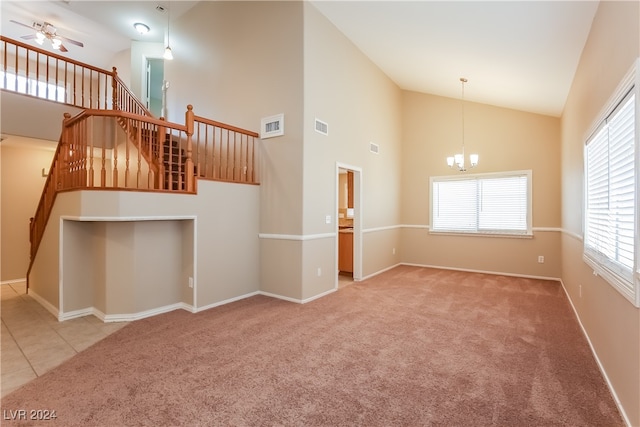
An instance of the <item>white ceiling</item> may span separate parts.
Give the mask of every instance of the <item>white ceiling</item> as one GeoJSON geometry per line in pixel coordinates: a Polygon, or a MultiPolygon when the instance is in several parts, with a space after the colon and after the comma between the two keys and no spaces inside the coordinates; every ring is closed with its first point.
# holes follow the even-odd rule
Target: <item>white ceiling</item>
{"type": "MultiPolygon", "coordinates": [[[[313,4],[366,55],[403,89],[457,98],[461,96],[460,76],[468,79],[465,89],[466,100],[556,116],[561,113],[599,1],[478,1],[363,1],[312,0],[313,4]]],[[[67,44],[69,55],[76,59],[105,67],[111,65],[100,63],[103,59],[129,47],[131,40],[165,41],[167,17],[174,21],[198,1],[90,1],[76,0],[16,1],[2,0],[1,33],[12,38],[18,38],[30,30],[8,21],[12,19],[29,24],[33,21],[48,21],[57,27],[60,34],[86,43],[84,49],[67,44]],[[143,38],[134,31],[133,22],[145,22],[153,30],[143,38]],[[169,16],[156,10],[158,3],[169,10],[169,16]]]]}

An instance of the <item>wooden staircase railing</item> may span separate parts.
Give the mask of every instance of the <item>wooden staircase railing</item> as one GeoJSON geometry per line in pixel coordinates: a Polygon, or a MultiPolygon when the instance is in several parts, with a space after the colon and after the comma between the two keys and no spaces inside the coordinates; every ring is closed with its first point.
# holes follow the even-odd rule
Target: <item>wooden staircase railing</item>
{"type": "Polygon", "coordinates": [[[0,56],[3,60],[0,72],[0,89],[86,109],[75,116],[65,115],[61,135],[36,212],[30,223],[31,259],[27,273],[27,281],[57,194],[62,191],[77,190],[126,189],[140,191],[152,191],[196,193],[197,178],[258,185],[257,133],[194,115],[192,107],[188,105],[183,126],[155,118],[119,78],[115,67],[110,71],[79,62],[0,35],[0,56]]]}
{"type": "Polygon", "coordinates": [[[197,175],[199,178],[251,184],[258,184],[257,138],[259,139],[258,133],[221,123],[195,115],[194,120],[194,150],[193,157],[197,175]]]}
{"type": "Polygon", "coordinates": [[[72,118],[67,112],[63,121],[63,129],[36,212],[30,223],[31,262],[35,257],[39,246],[57,194],[69,190],[126,190],[174,192],[195,194],[196,190],[196,179],[193,162],[190,157],[192,141],[193,117],[192,107],[189,106],[185,115],[185,126],[150,117],[146,117],[122,111],[86,109],[72,118]],[[167,141],[176,141],[169,149],[175,147],[186,154],[176,159],[158,159],[160,170],[154,170],[142,156],[142,151],[147,150],[149,158],[158,158],[167,148],[167,141]],[[120,122],[126,122],[129,129],[137,129],[132,139],[121,127],[120,122]]]}

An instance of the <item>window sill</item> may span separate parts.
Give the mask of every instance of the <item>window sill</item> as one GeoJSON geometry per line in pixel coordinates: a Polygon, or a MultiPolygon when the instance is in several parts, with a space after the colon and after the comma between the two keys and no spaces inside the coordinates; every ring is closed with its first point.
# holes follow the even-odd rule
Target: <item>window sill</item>
{"type": "Polygon", "coordinates": [[[475,237],[505,238],[526,239],[533,239],[533,233],[522,233],[524,234],[516,233],[497,233],[481,232],[465,232],[443,231],[434,231],[430,230],[429,234],[435,235],[452,236],[475,237]]]}

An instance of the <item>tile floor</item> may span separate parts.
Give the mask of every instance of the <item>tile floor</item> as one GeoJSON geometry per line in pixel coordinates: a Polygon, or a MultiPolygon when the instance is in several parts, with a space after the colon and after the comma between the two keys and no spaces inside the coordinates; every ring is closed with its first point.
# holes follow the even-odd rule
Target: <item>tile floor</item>
{"type": "Polygon", "coordinates": [[[37,302],[26,293],[26,282],[0,285],[1,296],[0,313],[1,323],[0,340],[0,385],[1,395],[4,396],[24,384],[52,369],[71,357],[124,326],[127,322],[115,323],[105,323],[93,316],[89,316],[60,322],[37,302]]]}

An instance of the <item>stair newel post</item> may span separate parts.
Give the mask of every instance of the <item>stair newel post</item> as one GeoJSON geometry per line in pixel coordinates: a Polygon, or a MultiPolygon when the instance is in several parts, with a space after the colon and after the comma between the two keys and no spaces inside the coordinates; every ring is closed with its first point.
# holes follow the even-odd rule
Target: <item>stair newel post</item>
{"type": "Polygon", "coordinates": [[[117,69],[116,67],[112,67],[112,107],[114,110],[118,110],[118,93],[117,74],[117,69]]]}
{"type": "Polygon", "coordinates": [[[192,137],[194,130],[194,119],[193,106],[189,104],[187,107],[185,118],[185,122],[187,130],[187,156],[185,162],[185,168],[186,190],[190,192],[194,191],[195,188],[194,181],[195,183],[194,166],[192,155],[193,150],[192,143],[192,137]]]}

